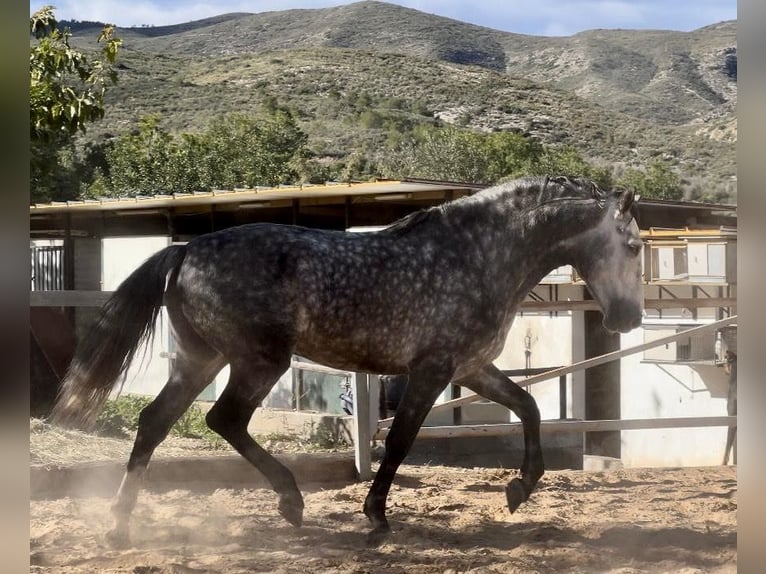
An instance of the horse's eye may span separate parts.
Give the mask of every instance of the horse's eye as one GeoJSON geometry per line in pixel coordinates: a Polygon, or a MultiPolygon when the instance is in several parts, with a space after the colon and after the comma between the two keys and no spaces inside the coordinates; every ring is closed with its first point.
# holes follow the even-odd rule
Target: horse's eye
{"type": "Polygon", "coordinates": [[[639,239],[634,238],[629,240],[627,244],[632,253],[636,255],[640,252],[643,244],[643,242],[639,239]]]}

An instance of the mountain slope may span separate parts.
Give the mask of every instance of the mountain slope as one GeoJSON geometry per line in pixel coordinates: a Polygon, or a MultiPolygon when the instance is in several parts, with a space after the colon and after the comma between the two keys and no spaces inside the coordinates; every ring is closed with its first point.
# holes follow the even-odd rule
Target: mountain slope
{"type": "MultiPolygon", "coordinates": [[[[724,22],[686,33],[660,30],[594,30],[563,38],[538,37],[498,31],[380,2],[367,1],[333,8],[225,15],[175,26],[117,29],[124,42],[120,85],[112,91],[105,121],[92,133],[117,132],[148,111],[160,112],[170,128],[190,131],[222,112],[255,110],[271,97],[298,110],[311,139],[330,153],[342,155],[354,141],[379,141],[385,132],[376,120],[360,126],[360,114],[352,99],[367,94],[367,110],[383,118],[383,123],[432,121],[432,117],[481,129],[514,129],[536,136],[546,143],[574,145],[591,158],[631,165],[659,156],[677,163],[685,178],[702,178],[716,185],[730,186],[735,175],[736,109],[736,22],[724,22]]],[[[93,45],[97,27],[72,25],[75,45],[93,45]]]]}

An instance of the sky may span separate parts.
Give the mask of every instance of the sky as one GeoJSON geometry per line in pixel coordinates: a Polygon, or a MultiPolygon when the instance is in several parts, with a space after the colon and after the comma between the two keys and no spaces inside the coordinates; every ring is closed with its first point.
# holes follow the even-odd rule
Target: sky
{"type": "MultiPolygon", "coordinates": [[[[531,0],[408,0],[388,0],[391,3],[450,18],[509,32],[546,36],[564,36],[591,29],[660,29],[689,31],[725,20],[735,20],[737,16],[737,0],[531,0]]],[[[254,13],[301,8],[322,8],[350,4],[354,0],[130,0],[50,0],[46,1],[30,1],[30,14],[44,5],[54,5],[57,19],[101,21],[123,27],[150,25],[157,26],[183,23],[232,12],[254,13]]]]}

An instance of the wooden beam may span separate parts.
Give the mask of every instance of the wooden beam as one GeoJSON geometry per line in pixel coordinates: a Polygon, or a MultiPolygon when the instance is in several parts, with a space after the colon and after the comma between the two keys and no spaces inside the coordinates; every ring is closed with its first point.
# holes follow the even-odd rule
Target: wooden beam
{"type": "MultiPolygon", "coordinates": [[[[643,302],[646,308],[651,309],[685,308],[690,309],[705,308],[734,307],[738,304],[736,298],[728,297],[702,297],[698,298],[647,299],[643,302]]],[[[518,311],[525,312],[537,311],[541,312],[556,311],[581,311],[600,310],[598,303],[592,300],[584,301],[551,301],[544,300],[540,301],[522,301],[518,311]]]]}
{"type": "MultiPolygon", "coordinates": [[[[711,417],[688,417],[585,421],[580,420],[552,421],[541,421],[541,433],[587,432],[671,428],[722,427],[737,426],[737,416],[713,416],[711,417]]],[[[439,426],[421,427],[416,438],[480,437],[522,434],[523,428],[521,423],[502,423],[500,424],[488,424],[453,426],[439,426]]],[[[389,428],[382,428],[375,434],[374,439],[379,440],[385,439],[389,432],[389,428]]]]}
{"type": "Polygon", "coordinates": [[[294,360],[291,363],[290,367],[300,369],[318,372],[334,375],[348,376],[353,375],[353,372],[341,370],[318,364],[294,360]]]}
{"type": "Polygon", "coordinates": [[[111,291],[93,291],[71,290],[61,290],[57,291],[30,291],[30,306],[35,307],[99,307],[105,303],[112,293],[111,291]]]}

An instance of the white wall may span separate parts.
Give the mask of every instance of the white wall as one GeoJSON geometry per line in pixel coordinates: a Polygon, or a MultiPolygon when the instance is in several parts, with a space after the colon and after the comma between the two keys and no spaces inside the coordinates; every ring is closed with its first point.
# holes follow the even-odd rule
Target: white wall
{"type": "MultiPolygon", "coordinates": [[[[525,349],[529,348],[529,367],[533,368],[562,366],[571,364],[572,358],[573,321],[570,312],[559,312],[557,316],[550,316],[548,312],[536,314],[525,313],[516,318],[507,338],[504,350],[494,363],[501,369],[520,369],[526,366],[525,349]]],[[[543,420],[559,418],[559,377],[551,379],[525,388],[536,399],[543,420]]],[[[572,392],[571,377],[567,376],[567,416],[571,416],[572,406],[572,392]]],[[[518,420],[515,416],[511,420],[518,420]]]]}
{"type": "MultiPolygon", "coordinates": [[[[164,236],[151,236],[149,237],[105,238],[102,244],[102,290],[114,291],[123,280],[153,254],[169,245],[170,239],[164,236]]],[[[168,350],[168,320],[164,308],[158,319],[153,346],[142,345],[136,353],[133,363],[128,370],[123,392],[150,395],[156,395],[164,385],[168,378],[169,363],[167,358],[160,357],[160,352],[168,350]]]]}
{"type": "MultiPolygon", "coordinates": [[[[621,413],[623,419],[637,419],[667,417],[716,416],[726,415],[726,394],[729,380],[721,368],[711,365],[693,367],[681,364],[643,362],[644,354],[638,353],[621,359],[621,413]]],[[[716,465],[721,463],[727,432],[725,427],[658,429],[625,431],[621,432],[623,464],[627,467],[716,465]]],[[[643,329],[637,329],[621,336],[621,348],[642,344],[644,340],[643,329]]]]}
{"type": "MultiPolygon", "coordinates": [[[[546,313],[525,313],[515,319],[500,355],[494,363],[500,370],[522,369],[526,367],[526,358],[525,349],[529,349],[529,367],[533,368],[562,366],[572,363],[573,351],[572,341],[573,333],[572,313],[560,311],[556,317],[546,313]]],[[[540,409],[542,419],[559,419],[559,379],[555,378],[525,388],[536,400],[540,409]]],[[[467,424],[518,421],[517,417],[504,408],[482,401],[463,406],[463,422],[467,424]]],[[[572,377],[567,376],[567,416],[571,417],[573,408],[572,377]]],[[[520,382],[525,377],[511,377],[520,382]]],[[[471,394],[465,388],[463,394],[471,394]]]]}

